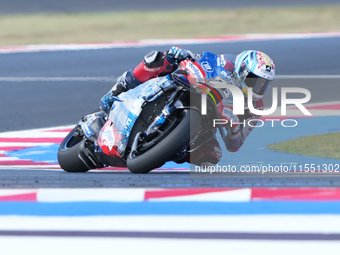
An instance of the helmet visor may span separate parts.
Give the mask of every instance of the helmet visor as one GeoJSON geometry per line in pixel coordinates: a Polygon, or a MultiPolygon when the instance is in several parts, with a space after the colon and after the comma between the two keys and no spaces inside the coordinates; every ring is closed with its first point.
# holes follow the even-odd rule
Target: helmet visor
{"type": "Polygon", "coordinates": [[[261,96],[266,94],[272,83],[272,80],[268,80],[264,78],[258,76],[252,73],[249,73],[246,78],[244,82],[248,88],[251,87],[254,93],[261,96]]]}

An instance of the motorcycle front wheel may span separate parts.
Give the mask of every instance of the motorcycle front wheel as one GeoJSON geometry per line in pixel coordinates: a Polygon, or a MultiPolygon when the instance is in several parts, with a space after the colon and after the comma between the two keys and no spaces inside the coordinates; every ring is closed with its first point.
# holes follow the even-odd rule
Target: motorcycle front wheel
{"type": "Polygon", "coordinates": [[[90,170],[83,162],[79,157],[78,155],[79,153],[79,149],[82,143],[83,139],[83,137],[78,135],[78,132],[77,132],[80,127],[76,126],[65,138],[60,145],[59,149],[58,150],[58,162],[62,169],[68,172],[86,172],[90,170]]]}
{"type": "MultiPolygon", "coordinates": [[[[177,114],[170,126],[171,131],[163,133],[167,135],[164,137],[161,135],[156,138],[159,142],[149,149],[138,154],[128,156],[127,161],[127,166],[132,173],[147,173],[152,170],[161,166],[167,161],[174,157],[183,147],[187,145],[199,129],[201,122],[201,115],[199,111],[191,109],[187,109],[178,114],[177,114]]],[[[138,148],[147,148],[148,146],[144,144],[140,144],[138,148]]]]}

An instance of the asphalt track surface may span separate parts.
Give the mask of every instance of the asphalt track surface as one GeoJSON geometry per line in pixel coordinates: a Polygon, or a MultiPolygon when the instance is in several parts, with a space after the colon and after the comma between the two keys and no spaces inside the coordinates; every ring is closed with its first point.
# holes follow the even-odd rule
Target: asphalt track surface
{"type": "MultiPolygon", "coordinates": [[[[245,174],[235,173],[225,178],[192,178],[189,173],[171,172],[152,172],[146,175],[134,175],[127,172],[90,172],[82,174],[72,174],[59,171],[2,169],[0,173],[0,182],[3,187],[37,188],[48,187],[216,187],[227,186],[231,187],[258,186],[340,186],[339,180],[336,174],[309,173],[259,174],[245,174]]],[[[37,81],[27,82],[18,82],[0,81],[0,88],[1,101],[0,106],[0,132],[18,130],[74,124],[84,115],[97,108],[100,97],[112,86],[113,82],[97,82],[93,81],[81,82],[64,82],[60,81],[46,82],[37,81]]],[[[117,77],[124,71],[135,66],[147,52],[154,49],[161,50],[167,50],[170,46],[165,46],[98,50],[3,54],[0,58],[1,77],[117,77]]],[[[233,43],[219,43],[203,45],[185,45],[194,52],[210,51],[216,53],[238,53],[245,49],[256,49],[264,51],[273,58],[279,75],[338,75],[340,70],[338,66],[340,37],[330,38],[243,42],[233,43]]],[[[309,89],[319,91],[318,97],[312,98],[313,102],[319,102],[338,101],[338,93],[331,93],[330,87],[337,88],[337,81],[331,81],[316,80],[304,85],[309,89]]],[[[282,79],[280,86],[287,86],[282,79]]]]}
{"type": "MultiPolygon", "coordinates": [[[[117,77],[127,70],[135,67],[142,60],[144,55],[152,50],[166,51],[171,45],[164,46],[131,48],[123,48],[96,50],[68,51],[2,54],[0,58],[0,93],[1,97],[0,104],[0,119],[4,121],[0,122],[0,132],[75,124],[81,117],[98,108],[100,98],[114,85],[115,79],[108,81],[63,81],[45,81],[17,82],[1,81],[1,77],[62,77],[66,78],[77,77],[117,77]]],[[[207,51],[215,53],[228,53],[237,54],[246,49],[256,49],[267,53],[275,62],[277,75],[338,75],[340,54],[338,50],[340,43],[340,37],[331,38],[278,40],[226,43],[219,43],[200,45],[185,45],[184,47],[196,53],[207,51]]],[[[311,103],[338,101],[338,93],[332,93],[337,87],[339,81],[330,79],[313,79],[309,80],[275,80],[272,87],[289,86],[304,87],[310,89],[312,94],[319,95],[311,98],[311,103]]],[[[270,97],[265,97],[265,103],[269,105],[270,97]]]]}
{"type": "Polygon", "coordinates": [[[245,0],[241,1],[223,0],[212,1],[200,0],[172,1],[160,1],[156,0],[134,1],[102,0],[74,0],[70,1],[64,0],[55,1],[51,0],[34,0],[30,1],[20,0],[0,0],[0,14],[6,15],[17,14],[48,13],[68,13],[91,12],[124,11],[148,11],[159,10],[164,11],[168,10],[185,9],[224,8],[245,8],[256,7],[260,8],[277,7],[315,6],[335,5],[339,5],[339,0],[325,0],[321,1],[313,0],[309,0],[297,1],[293,0],[279,1],[265,0],[259,1],[245,0]]]}
{"type": "Polygon", "coordinates": [[[5,169],[0,171],[0,188],[90,188],[88,187],[99,188],[121,187],[125,188],[146,187],[173,188],[186,188],[213,187],[217,188],[224,187],[238,188],[251,187],[340,187],[340,181],[339,174],[321,173],[269,173],[265,174],[257,173],[230,173],[214,177],[203,175],[194,177],[187,172],[173,171],[152,172],[147,174],[132,174],[128,171],[112,172],[106,171],[96,172],[92,171],[85,173],[68,173],[60,171],[44,170],[21,170],[5,169]]]}

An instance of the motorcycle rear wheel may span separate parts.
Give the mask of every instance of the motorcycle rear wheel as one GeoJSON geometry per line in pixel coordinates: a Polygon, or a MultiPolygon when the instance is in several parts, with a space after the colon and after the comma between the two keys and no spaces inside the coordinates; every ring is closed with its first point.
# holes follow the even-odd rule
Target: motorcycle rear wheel
{"type": "Polygon", "coordinates": [[[147,173],[156,168],[160,167],[168,161],[180,151],[184,146],[188,144],[193,137],[190,136],[195,135],[199,128],[201,123],[201,114],[196,110],[191,109],[187,109],[178,114],[179,118],[178,123],[167,136],[161,139],[159,143],[158,143],[148,150],[142,154],[127,158],[127,166],[131,172],[136,174],[147,173]]]}

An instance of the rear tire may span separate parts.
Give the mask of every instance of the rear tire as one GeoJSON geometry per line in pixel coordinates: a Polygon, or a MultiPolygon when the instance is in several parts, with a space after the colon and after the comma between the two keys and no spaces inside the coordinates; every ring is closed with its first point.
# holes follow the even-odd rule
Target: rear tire
{"type": "Polygon", "coordinates": [[[79,149],[83,141],[83,138],[75,135],[77,130],[78,130],[79,126],[76,126],[65,138],[60,145],[60,146],[58,150],[58,162],[62,169],[68,172],[86,172],[90,170],[83,162],[79,157],[78,155],[79,151],[79,149]]]}
{"type": "Polygon", "coordinates": [[[188,144],[193,137],[189,137],[192,136],[198,131],[201,123],[201,115],[198,111],[191,109],[187,109],[180,114],[181,118],[180,122],[177,125],[170,133],[157,144],[153,147],[141,155],[137,155],[131,159],[130,155],[127,159],[127,166],[132,173],[147,173],[152,170],[163,165],[167,161],[168,161],[180,151],[184,146],[188,144]]]}

